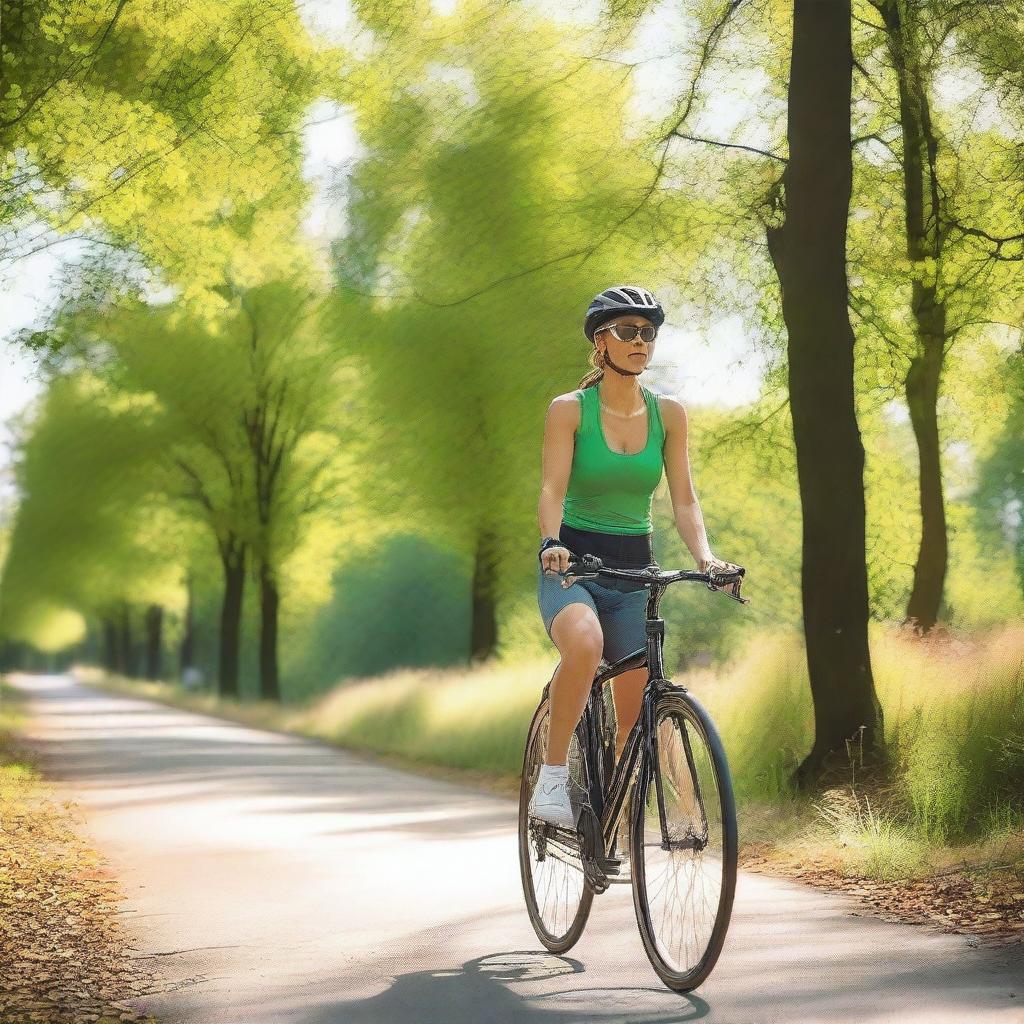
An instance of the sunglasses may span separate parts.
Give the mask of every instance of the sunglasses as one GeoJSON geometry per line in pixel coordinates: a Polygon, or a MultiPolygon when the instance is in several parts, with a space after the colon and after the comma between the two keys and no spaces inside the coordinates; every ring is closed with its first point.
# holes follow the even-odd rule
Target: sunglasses
{"type": "Polygon", "coordinates": [[[657,328],[649,325],[640,326],[621,323],[612,323],[604,326],[595,331],[595,335],[607,329],[619,340],[625,342],[633,342],[639,334],[642,341],[649,344],[653,342],[657,335],[657,328]]]}

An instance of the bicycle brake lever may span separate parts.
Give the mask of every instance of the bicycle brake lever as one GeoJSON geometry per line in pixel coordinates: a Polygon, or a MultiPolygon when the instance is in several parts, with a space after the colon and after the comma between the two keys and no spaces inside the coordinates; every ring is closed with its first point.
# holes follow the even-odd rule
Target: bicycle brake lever
{"type": "MultiPolygon", "coordinates": [[[[750,603],[750,599],[741,597],[739,593],[739,589],[742,583],[745,570],[740,570],[741,574],[737,579],[718,586],[709,581],[706,585],[711,591],[718,591],[738,602],[744,604],[750,603]]],[[[714,580],[714,574],[712,573],[712,577],[714,580]]]]}
{"type": "Polygon", "coordinates": [[[739,591],[739,586],[742,581],[735,581],[734,583],[728,584],[724,587],[719,588],[713,587],[709,584],[709,589],[716,590],[724,594],[728,597],[742,604],[750,603],[750,599],[740,596],[739,591]]]}

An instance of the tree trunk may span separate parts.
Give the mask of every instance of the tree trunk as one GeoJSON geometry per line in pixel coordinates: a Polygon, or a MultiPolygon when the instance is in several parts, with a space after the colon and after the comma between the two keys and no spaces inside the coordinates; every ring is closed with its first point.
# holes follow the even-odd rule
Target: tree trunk
{"type": "Polygon", "coordinates": [[[185,576],[186,600],[182,636],[179,659],[179,676],[183,676],[186,670],[194,665],[195,657],[194,602],[194,595],[192,577],[190,572],[185,576]]]}
{"type": "Polygon", "coordinates": [[[118,661],[117,672],[126,677],[134,677],[135,663],[131,626],[131,614],[130,607],[127,602],[122,602],[118,633],[118,661]]]}
{"type": "Polygon", "coordinates": [[[18,645],[12,641],[6,640],[0,641],[0,672],[12,672],[17,671],[19,666],[18,645]]]}
{"type": "Polygon", "coordinates": [[[768,230],[768,245],[781,286],[783,312],[788,332],[789,389],[802,511],[802,608],[815,721],[814,745],[794,776],[799,785],[809,785],[837,755],[845,763],[846,741],[863,739],[866,752],[881,754],[881,712],[874,690],[867,636],[868,598],[865,545],[864,453],[855,413],[853,335],[849,319],[845,245],[852,177],[850,126],[852,63],[850,0],[795,0],[788,118],[789,160],[784,176],[785,222],[768,230]]]}
{"type": "Polygon", "coordinates": [[[146,655],[145,678],[151,680],[160,679],[162,667],[162,631],[163,607],[157,604],[151,604],[147,609],[145,618],[146,632],[146,655]]]}
{"type": "Polygon", "coordinates": [[[279,596],[274,570],[264,562],[260,570],[261,616],[260,651],[260,694],[263,699],[280,702],[277,647],[278,629],[279,596]]]}
{"type": "Polygon", "coordinates": [[[221,615],[218,678],[220,696],[239,697],[239,655],[242,608],[243,603],[246,550],[245,544],[232,535],[221,545],[221,555],[224,577],[224,590],[221,615]]]}
{"type": "Polygon", "coordinates": [[[922,526],[920,545],[914,569],[913,588],[907,605],[906,620],[923,633],[932,629],[937,621],[942,598],[948,558],[948,548],[937,415],[937,401],[943,357],[942,338],[938,337],[937,342],[913,359],[906,379],[906,396],[918,448],[919,464],[919,496],[922,526]]]}
{"type": "Polygon", "coordinates": [[[103,633],[103,666],[107,671],[113,673],[119,670],[117,629],[111,617],[104,617],[102,621],[103,633]]]}
{"type": "Polygon", "coordinates": [[[905,7],[909,19],[902,18],[901,4],[892,0],[882,7],[890,52],[898,83],[903,150],[906,250],[913,266],[912,301],[917,349],[906,374],[904,388],[919,454],[919,496],[922,530],[912,589],[906,612],[906,621],[914,623],[921,632],[928,632],[938,620],[948,559],[948,549],[937,416],[937,403],[945,352],[947,308],[936,287],[936,272],[943,248],[943,205],[936,172],[938,142],[931,125],[928,80],[919,60],[912,5],[905,7]]]}
{"type": "Polygon", "coordinates": [[[471,602],[471,644],[470,659],[474,661],[488,658],[494,651],[497,639],[497,620],[495,590],[496,546],[493,533],[487,526],[478,530],[473,571],[471,602]]]}

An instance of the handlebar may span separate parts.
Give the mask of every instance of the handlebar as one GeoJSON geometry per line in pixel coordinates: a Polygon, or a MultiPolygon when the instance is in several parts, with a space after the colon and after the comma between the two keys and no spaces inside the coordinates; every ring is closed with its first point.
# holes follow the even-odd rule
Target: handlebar
{"type": "Polygon", "coordinates": [[[599,576],[636,581],[648,585],[664,587],[679,581],[704,582],[709,590],[718,591],[743,604],[749,603],[749,598],[740,597],[740,589],[746,568],[739,567],[735,570],[725,571],[678,570],[662,571],[655,562],[642,569],[619,569],[605,566],[598,556],[588,554],[578,555],[570,553],[569,563],[570,569],[565,572],[555,571],[557,575],[567,578],[595,578],[599,576]],[[580,566],[583,571],[572,571],[572,566],[580,566]],[[731,584],[730,589],[722,589],[722,584],[731,584]]]}

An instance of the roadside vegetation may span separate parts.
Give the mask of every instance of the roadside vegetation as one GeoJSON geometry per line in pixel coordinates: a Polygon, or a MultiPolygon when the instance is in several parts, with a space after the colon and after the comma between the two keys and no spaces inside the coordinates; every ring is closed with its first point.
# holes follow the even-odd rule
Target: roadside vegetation
{"type": "MultiPolygon", "coordinates": [[[[949,893],[930,885],[932,909],[924,916],[943,925],[1024,937],[1024,625],[1007,625],[967,638],[936,630],[923,639],[877,623],[872,625],[872,654],[884,719],[889,768],[865,767],[860,749],[851,743],[847,764],[811,793],[793,788],[792,772],[811,745],[813,718],[799,634],[755,635],[740,653],[718,668],[696,668],[676,677],[711,710],[726,743],[740,809],[742,863],[747,867],[786,874],[884,902],[891,913],[901,913],[901,892],[920,910],[920,889],[928,879],[945,878],[949,893]]],[[[211,693],[184,691],[175,683],[131,681],[93,669],[76,670],[86,680],[260,726],[311,736],[409,768],[449,776],[511,796],[516,795],[526,728],[542,687],[557,663],[550,656],[518,661],[495,661],[467,669],[408,669],[343,684],[314,699],[286,707],[270,701],[228,702],[211,693]]]]}
{"type": "Polygon", "coordinates": [[[0,679],[0,944],[0,1019],[6,1024],[120,1024],[124,1022],[154,1023],[142,1008],[145,995],[159,990],[161,982],[128,953],[128,942],[118,914],[118,883],[98,853],[82,838],[74,804],[58,801],[17,735],[25,720],[17,691],[0,679]]]}

